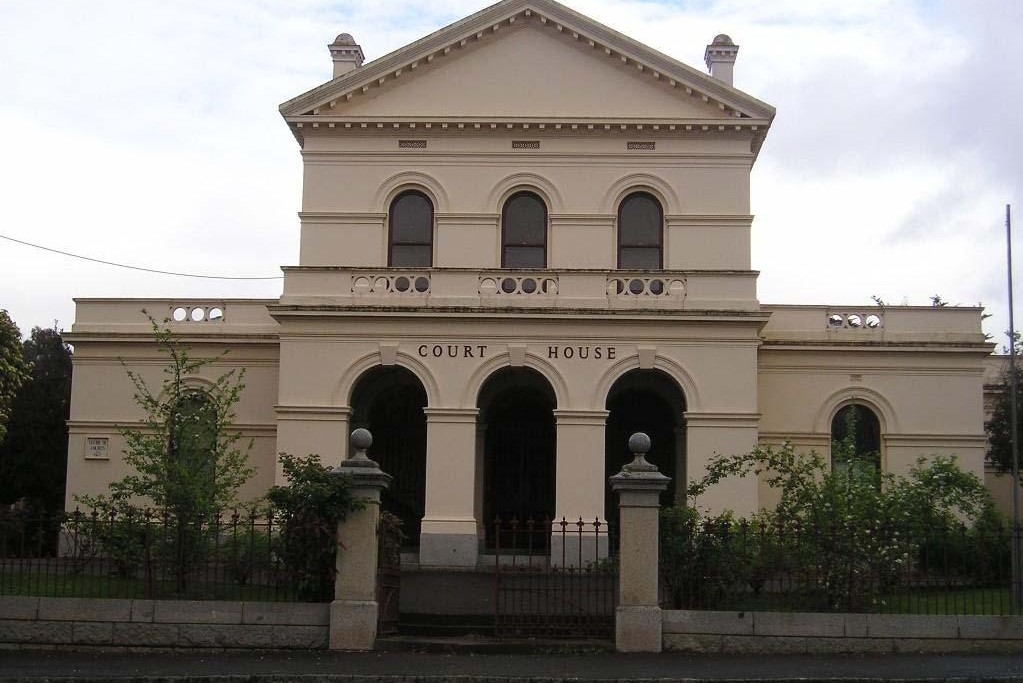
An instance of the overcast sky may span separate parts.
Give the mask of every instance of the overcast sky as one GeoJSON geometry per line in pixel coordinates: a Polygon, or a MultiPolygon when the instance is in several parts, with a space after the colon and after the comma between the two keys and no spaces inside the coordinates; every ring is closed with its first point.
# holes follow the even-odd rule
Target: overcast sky
{"type": "MultiPolygon", "coordinates": [[[[690,0],[681,1],[569,0],[569,6],[700,69],[705,45],[717,33],[728,32],[740,46],[735,85],[778,108],[778,115],[753,174],[753,266],[759,270],[762,303],[870,305],[874,294],[891,304],[927,305],[935,293],[953,304],[985,304],[994,315],[984,326],[1001,344],[1007,324],[1004,254],[1004,205],[1012,202],[1023,234],[1023,46],[1023,1],[1010,0],[690,0]]],[[[332,65],[325,46],[339,31],[354,33],[369,61],[490,4],[484,1],[172,0],[0,0],[0,234],[84,255],[164,270],[236,276],[280,276],[279,266],[297,264],[301,171],[299,148],[277,112],[278,104],[329,79],[332,65]]],[[[277,297],[281,282],[224,282],[145,274],[67,259],[0,240],[0,301],[26,334],[34,326],[71,327],[74,297],[134,296],[277,297]]],[[[1016,251],[1023,264],[1023,237],[1016,251]]]]}

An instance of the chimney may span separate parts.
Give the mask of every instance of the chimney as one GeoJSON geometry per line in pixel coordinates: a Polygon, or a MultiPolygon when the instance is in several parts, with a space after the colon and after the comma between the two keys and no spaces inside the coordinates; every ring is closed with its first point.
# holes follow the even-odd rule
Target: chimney
{"type": "Polygon", "coordinates": [[[362,66],[364,61],[364,55],[361,48],[350,34],[343,33],[338,35],[334,42],[328,46],[333,62],[333,78],[337,78],[362,66]]]}
{"type": "Polygon", "coordinates": [[[739,48],[727,34],[720,34],[714,38],[711,44],[707,46],[705,53],[705,60],[711,76],[729,85],[733,85],[733,70],[739,48]]]}

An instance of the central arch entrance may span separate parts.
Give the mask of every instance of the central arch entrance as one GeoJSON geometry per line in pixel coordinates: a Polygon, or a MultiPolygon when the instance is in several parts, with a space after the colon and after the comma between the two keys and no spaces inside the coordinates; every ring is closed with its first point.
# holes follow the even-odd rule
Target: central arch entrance
{"type": "Polygon", "coordinates": [[[421,522],[425,512],[425,492],[427,425],[424,409],[427,405],[427,394],[420,380],[409,370],[396,366],[380,366],[367,371],[357,382],[352,393],[352,428],[368,428],[373,436],[373,443],[367,454],[385,472],[392,476],[391,484],[381,492],[381,508],[401,518],[405,547],[411,550],[419,548],[421,522]]]}
{"type": "MultiPolygon", "coordinates": [[[[645,458],[671,479],[668,489],[661,494],[661,506],[683,501],[686,484],[686,465],[685,461],[686,435],[684,414],[686,409],[684,393],[674,379],[659,370],[632,370],[618,379],[610,389],[606,402],[606,408],[609,412],[605,433],[605,480],[621,471],[622,466],[633,459],[626,446],[630,435],[641,430],[651,437],[651,449],[645,458]]],[[[616,519],[617,506],[609,486],[605,494],[605,515],[616,519]]]]}
{"type": "Polygon", "coordinates": [[[555,394],[549,382],[541,374],[526,368],[505,368],[494,373],[482,387],[477,401],[482,438],[483,482],[482,512],[487,530],[486,543],[488,549],[495,547],[491,530],[494,520],[550,520],[555,512],[556,457],[555,394]]]}

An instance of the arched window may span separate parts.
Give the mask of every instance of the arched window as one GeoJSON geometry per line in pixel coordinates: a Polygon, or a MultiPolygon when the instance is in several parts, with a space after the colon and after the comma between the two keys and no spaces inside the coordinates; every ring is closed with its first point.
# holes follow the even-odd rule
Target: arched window
{"type": "Polygon", "coordinates": [[[880,471],[881,442],[880,431],[880,423],[875,412],[863,404],[851,404],[842,408],[835,414],[831,424],[832,458],[832,469],[837,472],[850,471],[862,471],[878,477],[880,471]]]}
{"type": "Polygon", "coordinates": [[[191,390],[179,397],[175,404],[170,426],[167,483],[167,504],[179,516],[189,517],[208,514],[215,512],[215,473],[217,438],[217,407],[215,402],[205,391],[191,390]]]}
{"type": "Polygon", "coordinates": [[[639,192],[630,195],[623,200],[619,208],[618,217],[618,267],[622,269],[647,270],[657,270],[662,268],[663,260],[663,212],[660,203],[650,194],[639,192]]]}
{"type": "Polygon", "coordinates": [[[502,215],[502,268],[545,268],[547,255],[547,206],[537,195],[527,192],[521,192],[511,197],[505,204],[502,215]]]}
{"type": "Polygon", "coordinates": [[[407,191],[398,196],[391,204],[389,216],[389,243],[388,266],[393,267],[411,267],[416,268],[431,267],[433,262],[433,237],[434,209],[431,201],[423,194],[417,191],[407,191]]]}

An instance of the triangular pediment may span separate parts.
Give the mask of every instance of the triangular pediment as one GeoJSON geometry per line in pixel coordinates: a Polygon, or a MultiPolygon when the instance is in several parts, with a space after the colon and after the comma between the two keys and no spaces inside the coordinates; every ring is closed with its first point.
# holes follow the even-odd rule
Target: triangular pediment
{"type": "Polygon", "coordinates": [[[458,120],[534,119],[593,121],[676,121],[768,123],[774,116],[773,108],[728,85],[626,37],[551,0],[506,0],[281,105],[282,114],[292,123],[314,121],[322,116],[340,120],[419,119],[458,120]]]}

